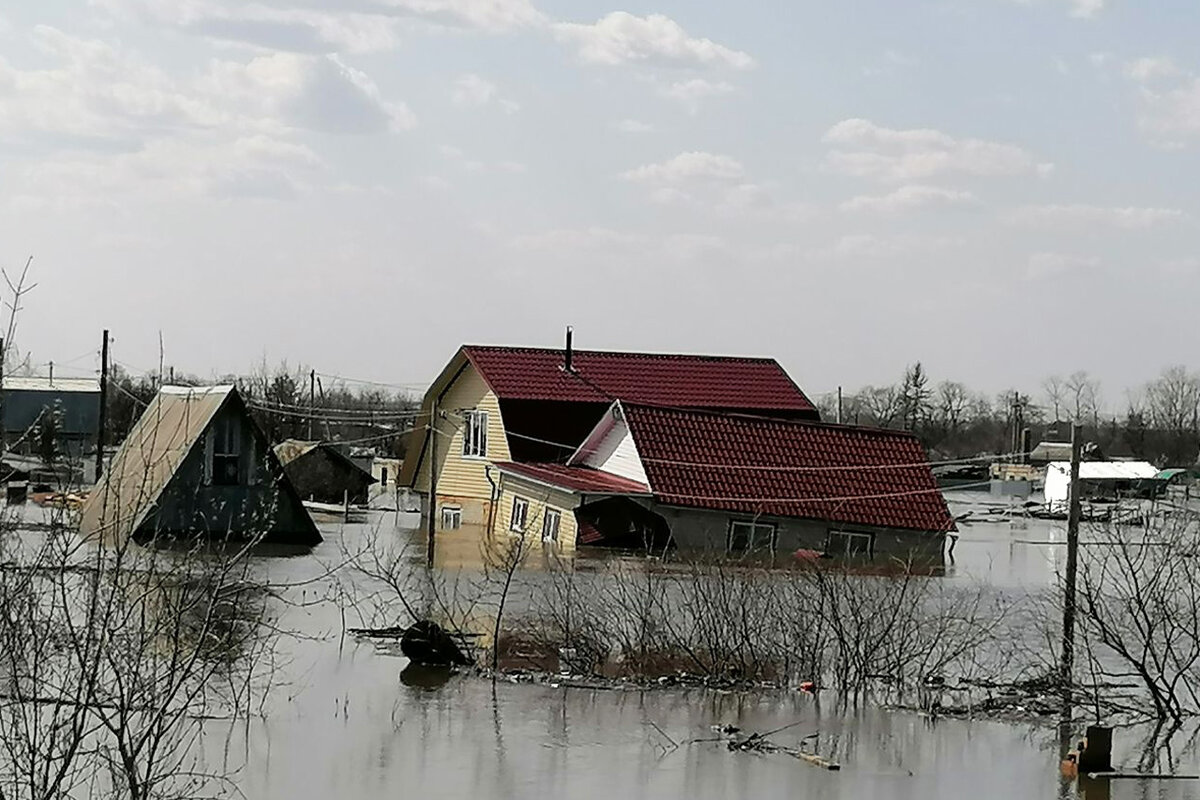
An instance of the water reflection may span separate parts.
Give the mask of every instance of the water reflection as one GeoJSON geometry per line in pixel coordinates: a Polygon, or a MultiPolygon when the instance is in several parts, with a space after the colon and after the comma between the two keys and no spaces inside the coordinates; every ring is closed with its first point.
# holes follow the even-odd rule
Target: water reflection
{"type": "Polygon", "coordinates": [[[430,690],[440,689],[448,682],[455,673],[454,668],[447,666],[428,666],[409,662],[400,673],[400,680],[406,686],[419,689],[430,690]]]}

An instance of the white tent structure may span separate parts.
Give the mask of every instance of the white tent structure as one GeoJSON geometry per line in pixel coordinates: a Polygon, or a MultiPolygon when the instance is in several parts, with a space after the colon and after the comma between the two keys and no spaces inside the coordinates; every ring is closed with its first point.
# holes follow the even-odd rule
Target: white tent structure
{"type": "MultiPolygon", "coordinates": [[[[1095,484],[1111,484],[1115,486],[1153,478],[1159,473],[1159,469],[1150,463],[1142,461],[1093,461],[1080,463],[1080,482],[1095,484]]],[[[1070,471],[1070,462],[1058,461],[1048,464],[1044,488],[1045,500],[1052,510],[1063,510],[1069,499],[1070,471]]]]}

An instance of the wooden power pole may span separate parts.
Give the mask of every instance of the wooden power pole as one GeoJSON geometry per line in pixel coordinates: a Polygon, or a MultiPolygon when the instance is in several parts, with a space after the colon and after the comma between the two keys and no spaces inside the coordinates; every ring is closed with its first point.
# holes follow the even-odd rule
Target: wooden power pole
{"type": "Polygon", "coordinates": [[[435,556],[435,545],[437,494],[437,440],[438,432],[436,423],[438,411],[437,406],[437,397],[432,398],[428,432],[430,481],[429,488],[427,538],[427,567],[433,569],[435,556]]]}
{"type": "Polygon", "coordinates": [[[107,394],[109,351],[109,332],[106,328],[103,332],[102,341],[99,390],[99,409],[96,442],[96,458],[95,479],[97,484],[102,476],[104,465],[104,451],[107,422],[107,394]]]}
{"type": "Polygon", "coordinates": [[[315,368],[310,371],[310,387],[309,410],[307,436],[308,441],[313,441],[314,422],[315,410],[315,368]]]}
{"type": "Polygon", "coordinates": [[[1062,695],[1062,725],[1066,728],[1071,724],[1072,702],[1072,681],[1074,666],[1076,595],[1079,526],[1081,514],[1081,503],[1079,479],[1082,442],[1082,425],[1077,422],[1072,425],[1068,520],[1067,525],[1067,558],[1065,572],[1062,642],[1062,658],[1060,675],[1062,695]]]}

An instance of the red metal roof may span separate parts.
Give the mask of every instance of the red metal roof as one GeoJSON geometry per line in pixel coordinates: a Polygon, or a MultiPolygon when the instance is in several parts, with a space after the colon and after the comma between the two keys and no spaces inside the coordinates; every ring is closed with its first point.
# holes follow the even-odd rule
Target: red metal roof
{"type": "Polygon", "coordinates": [[[749,513],[810,518],[883,527],[936,531],[954,530],[954,522],[937,487],[923,449],[914,435],[875,429],[767,419],[623,404],[627,421],[656,499],[665,504],[749,513]]]}
{"type": "Polygon", "coordinates": [[[560,349],[521,348],[466,345],[462,351],[501,400],[548,400],[597,403],[618,400],[646,404],[689,408],[753,410],[784,412],[789,416],[818,417],[815,407],[774,359],[692,355],[628,353],[574,350],[571,371],[563,370],[564,352],[560,349]]]}
{"type": "Polygon", "coordinates": [[[553,485],[574,492],[602,494],[630,494],[649,495],[650,489],[644,484],[602,471],[585,467],[569,467],[563,464],[543,463],[539,464],[508,462],[500,462],[495,464],[500,470],[553,485]]]}

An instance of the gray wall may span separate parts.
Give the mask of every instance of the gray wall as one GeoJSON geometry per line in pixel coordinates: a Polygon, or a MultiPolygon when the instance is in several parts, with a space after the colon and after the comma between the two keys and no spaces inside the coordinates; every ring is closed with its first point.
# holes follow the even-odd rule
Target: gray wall
{"type": "MultiPolygon", "coordinates": [[[[156,512],[149,515],[137,532],[141,536],[160,534],[177,535],[201,533],[220,535],[250,536],[265,533],[266,542],[285,544],[313,545],[321,541],[307,511],[299,501],[284,491],[267,466],[274,463],[277,477],[285,480],[275,458],[268,459],[265,438],[253,428],[253,422],[246,416],[243,423],[243,475],[249,459],[251,437],[256,440],[254,452],[257,457],[257,482],[249,485],[227,486],[205,484],[205,448],[203,434],[181,464],[161,495],[156,512]]],[[[239,413],[227,405],[221,415],[239,413]]]]}
{"type": "Polygon", "coordinates": [[[44,408],[60,404],[63,412],[62,429],[65,436],[94,440],[99,418],[99,394],[92,392],[41,391],[14,389],[3,389],[3,418],[4,430],[8,433],[21,434],[32,425],[44,408]]]}
{"type": "Polygon", "coordinates": [[[663,506],[655,504],[650,507],[665,518],[671,527],[673,539],[681,550],[725,552],[731,519],[776,524],[776,554],[789,554],[801,548],[824,552],[829,529],[874,534],[874,558],[893,558],[940,562],[943,558],[945,534],[844,524],[832,524],[823,521],[740,514],[663,506]]]}

